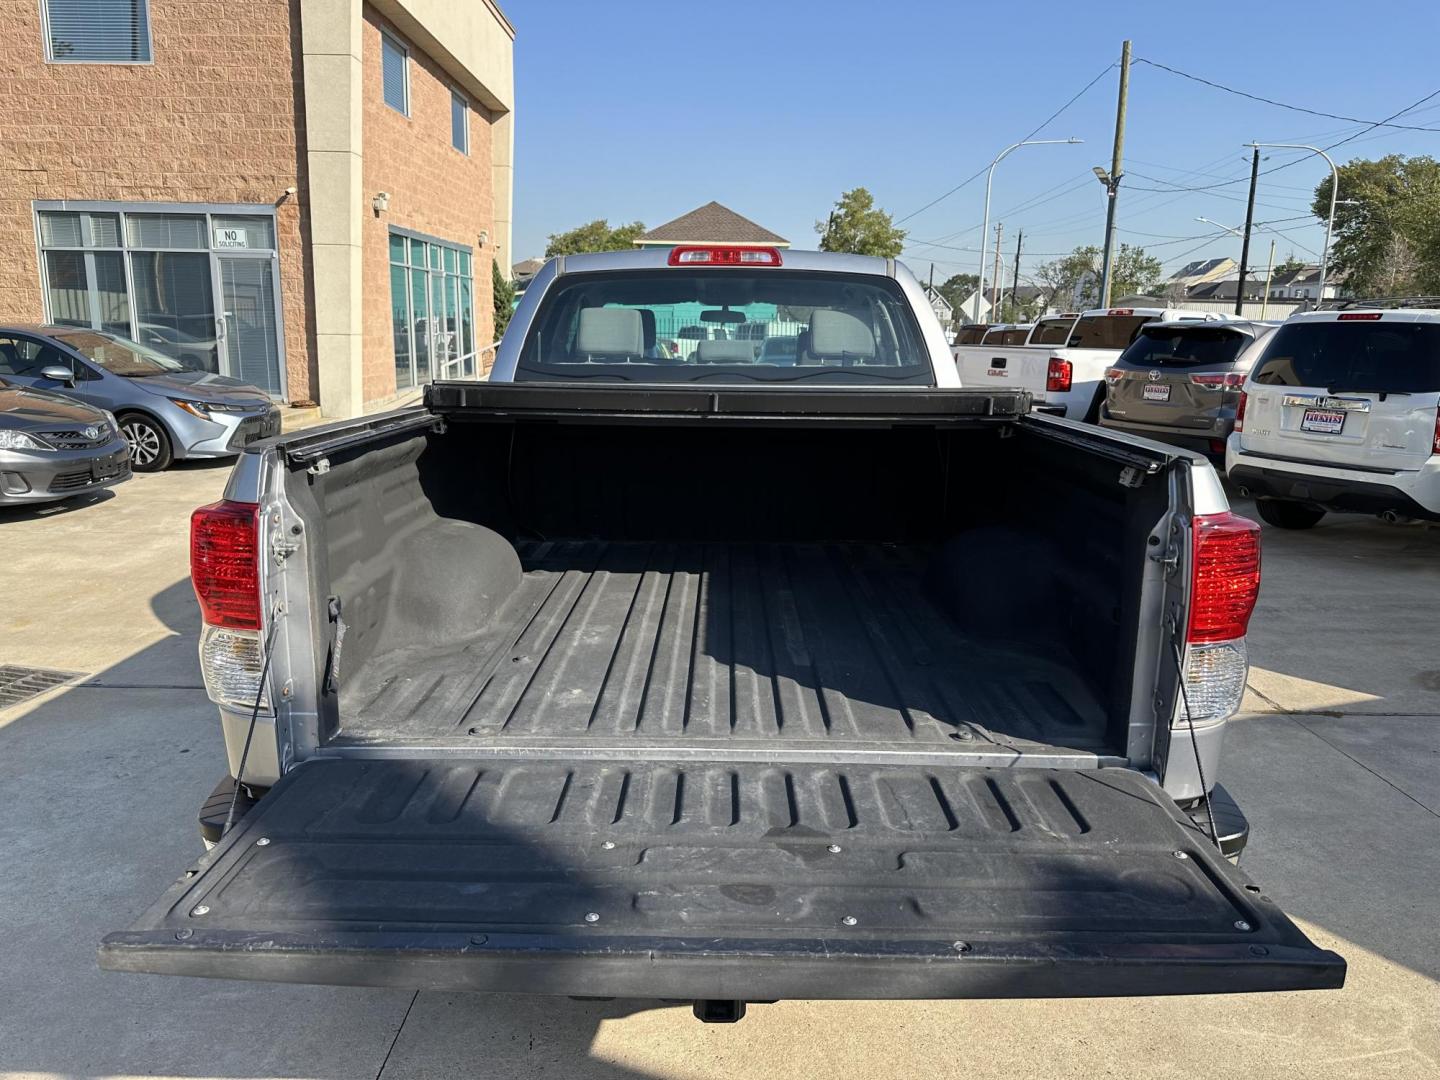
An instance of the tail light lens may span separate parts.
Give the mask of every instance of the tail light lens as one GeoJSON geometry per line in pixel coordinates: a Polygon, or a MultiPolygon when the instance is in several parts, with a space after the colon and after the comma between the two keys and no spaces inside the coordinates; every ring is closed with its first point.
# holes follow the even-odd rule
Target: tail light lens
{"type": "Polygon", "coordinates": [[[1193,375],[1189,377],[1192,384],[1213,389],[1233,390],[1243,385],[1245,378],[1243,373],[1227,373],[1223,374],[1207,374],[1193,375]]]}
{"type": "Polygon", "coordinates": [[[1073,375],[1073,366],[1071,362],[1062,358],[1051,357],[1048,363],[1047,369],[1046,390],[1050,392],[1067,392],[1071,390],[1073,375]]]}
{"type": "MultiPolygon", "coordinates": [[[[1244,428],[1244,421],[1248,396],[1244,391],[1240,392],[1236,409],[1236,414],[1234,426],[1234,431],[1239,432],[1243,432],[1244,428]]],[[[1436,424],[1440,424],[1439,420],[1436,424]]]]}
{"type": "Polygon", "coordinates": [[[1440,454],[1440,409],[1437,409],[1437,414],[1432,447],[1432,452],[1436,454],[1440,454]]]}
{"type": "Polygon", "coordinates": [[[1108,384],[1113,385],[1117,383],[1123,378],[1124,372],[1122,369],[1114,368],[1108,368],[1105,372],[1105,378],[1108,384]]]}
{"type": "Polygon", "coordinates": [[[191,517],[191,577],[204,622],[209,626],[258,631],[261,627],[261,609],[259,585],[259,507],[251,503],[221,501],[196,510],[191,517]]]}
{"type": "Polygon", "coordinates": [[[678,247],[671,250],[668,260],[670,266],[692,265],[727,266],[782,266],[782,260],[779,250],[774,248],[698,247],[678,247]]]}
{"type": "Polygon", "coordinates": [[[1192,532],[1191,598],[1187,635],[1187,641],[1192,645],[1244,638],[1258,594],[1260,579],[1260,526],[1251,520],[1227,512],[1195,517],[1192,532]]]}

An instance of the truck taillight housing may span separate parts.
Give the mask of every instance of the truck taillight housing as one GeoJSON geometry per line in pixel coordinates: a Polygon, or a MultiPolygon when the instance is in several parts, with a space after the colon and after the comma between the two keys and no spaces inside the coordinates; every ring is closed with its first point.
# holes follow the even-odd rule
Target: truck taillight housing
{"type": "Polygon", "coordinates": [[[1056,357],[1050,357],[1047,367],[1046,388],[1047,392],[1057,392],[1062,393],[1071,391],[1073,376],[1073,366],[1071,361],[1056,357]]]}
{"type": "Polygon", "coordinates": [[[216,703],[237,710],[272,710],[263,689],[265,669],[261,631],[263,622],[260,589],[260,510],[257,504],[226,500],[194,510],[191,520],[191,579],[202,613],[200,665],[208,696],[216,703]]]}
{"type": "Polygon", "coordinates": [[[1436,454],[1440,454],[1440,409],[1437,409],[1437,414],[1432,445],[1432,452],[1436,454]]]}
{"type": "Polygon", "coordinates": [[[252,503],[222,501],[199,508],[192,513],[190,553],[192,583],[201,609],[203,621],[210,626],[257,631],[261,628],[261,609],[259,583],[259,507],[252,503]]]}
{"type": "Polygon", "coordinates": [[[1236,407],[1236,413],[1234,425],[1234,431],[1239,432],[1243,432],[1244,428],[1244,421],[1248,396],[1244,391],[1241,390],[1236,407]]]}
{"type": "MultiPolygon", "coordinates": [[[[1260,576],[1260,527],[1254,522],[1226,511],[1222,514],[1197,516],[1192,524],[1190,609],[1187,626],[1184,673],[1184,704],[1191,722],[1219,721],[1233,714],[1241,705],[1249,667],[1244,635],[1258,595],[1260,576]]],[[[1184,713],[1176,721],[1184,723],[1184,713]]]]}
{"type": "Polygon", "coordinates": [[[1243,638],[1258,595],[1260,579],[1260,526],[1254,522],[1227,511],[1221,514],[1196,516],[1192,529],[1191,598],[1186,640],[1190,645],[1243,638]]]}

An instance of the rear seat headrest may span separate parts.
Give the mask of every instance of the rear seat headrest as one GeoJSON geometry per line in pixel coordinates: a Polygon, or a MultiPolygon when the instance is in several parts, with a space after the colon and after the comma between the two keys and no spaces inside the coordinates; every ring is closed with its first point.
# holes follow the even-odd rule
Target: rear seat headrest
{"type": "Polygon", "coordinates": [[[749,341],[715,340],[702,340],[697,347],[697,362],[701,364],[752,364],[756,360],[754,343],[749,341]]]}
{"type": "Polygon", "coordinates": [[[876,357],[878,351],[873,333],[859,318],[844,312],[828,309],[817,309],[812,312],[809,329],[810,335],[809,353],[817,357],[822,358],[869,360],[876,357]]]}
{"type": "Polygon", "coordinates": [[[593,307],[580,310],[575,345],[575,354],[587,357],[642,357],[644,349],[642,317],[639,310],[622,308],[597,308],[593,307]]]}

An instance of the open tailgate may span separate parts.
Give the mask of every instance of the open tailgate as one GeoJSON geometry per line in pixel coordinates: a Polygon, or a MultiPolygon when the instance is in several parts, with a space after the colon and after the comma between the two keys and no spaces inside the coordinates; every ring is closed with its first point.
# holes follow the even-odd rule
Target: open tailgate
{"type": "Polygon", "coordinates": [[[1282,912],[1216,852],[1157,786],[1130,770],[1099,771],[739,762],[677,765],[595,761],[317,758],[293,771],[129,929],[104,938],[100,966],[113,970],[293,982],[679,999],[1053,997],[1335,988],[1344,983],[1344,960],[1313,945],[1282,912]]]}

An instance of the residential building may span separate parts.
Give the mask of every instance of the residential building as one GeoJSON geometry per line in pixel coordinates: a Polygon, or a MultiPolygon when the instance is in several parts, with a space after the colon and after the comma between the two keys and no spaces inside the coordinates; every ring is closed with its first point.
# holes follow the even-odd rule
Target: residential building
{"type": "MultiPolygon", "coordinates": [[[[1320,267],[1316,264],[1275,272],[1271,281],[1269,294],[1272,298],[1313,301],[1317,299],[1319,290],[1320,267]]],[[[1324,300],[1335,299],[1343,293],[1343,278],[1333,272],[1327,277],[1324,300]]]]}
{"type": "Polygon", "coordinates": [[[190,0],[34,0],[10,5],[0,56],[4,156],[0,177],[0,318],[95,327],[123,334],[214,371],[255,382],[283,401],[317,401],[327,416],[354,416],[435,376],[476,370],[476,353],[491,341],[491,258],[510,261],[514,30],[492,0],[261,0],[243,5],[190,0]]]}
{"type": "Polygon", "coordinates": [[[786,239],[715,201],[706,204],[648,231],[635,239],[634,245],[638,247],[671,247],[682,244],[714,245],[787,248],[791,245],[786,239]]]}
{"type": "Polygon", "coordinates": [[[1187,264],[1170,276],[1165,283],[1166,295],[1173,298],[1186,296],[1191,289],[1238,273],[1238,264],[1231,258],[1223,257],[1194,261],[1187,264]]]}

